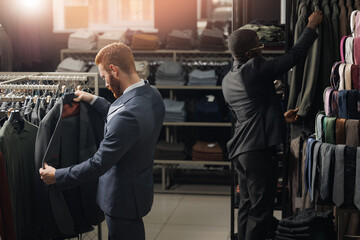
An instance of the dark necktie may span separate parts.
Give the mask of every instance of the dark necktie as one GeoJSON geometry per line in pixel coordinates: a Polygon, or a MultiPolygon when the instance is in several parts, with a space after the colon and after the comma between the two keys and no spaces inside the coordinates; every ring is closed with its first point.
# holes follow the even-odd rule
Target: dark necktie
{"type": "Polygon", "coordinates": [[[347,107],[348,119],[357,119],[358,117],[358,91],[356,90],[349,90],[347,96],[347,107]]]}
{"type": "Polygon", "coordinates": [[[334,175],[333,196],[333,201],[336,205],[338,207],[342,205],[344,201],[344,157],[346,145],[336,145],[335,154],[335,168],[334,175]]]}
{"type": "Polygon", "coordinates": [[[355,179],[356,169],[356,160],[357,148],[355,147],[346,147],[345,153],[344,182],[344,201],[347,206],[353,206],[354,200],[355,179]]]}
{"type": "Polygon", "coordinates": [[[341,90],[343,91],[339,91],[338,98],[338,107],[339,117],[342,118],[346,118],[348,117],[347,110],[347,95],[348,91],[346,90],[341,90]]]}
{"type": "Polygon", "coordinates": [[[359,74],[360,66],[358,65],[351,65],[351,73],[352,85],[353,89],[358,90],[360,86],[359,83],[359,74]]]}
{"type": "Polygon", "coordinates": [[[305,166],[304,176],[305,178],[305,193],[307,192],[310,187],[311,182],[309,181],[310,177],[308,176],[309,170],[310,168],[311,170],[312,154],[313,148],[315,141],[315,139],[311,138],[310,137],[307,141],[306,153],[305,166]]]}
{"type": "Polygon", "coordinates": [[[310,198],[312,202],[314,198],[315,181],[319,181],[315,179],[317,179],[318,164],[318,160],[320,151],[322,144],[321,142],[316,142],[314,148],[313,155],[313,159],[311,173],[309,173],[309,175],[311,174],[311,187],[309,191],[310,193],[310,198]]]}
{"type": "Polygon", "coordinates": [[[332,98],[331,103],[331,109],[330,116],[334,117],[338,117],[339,114],[338,109],[338,98],[339,92],[337,91],[333,91],[331,97],[332,98]]]}

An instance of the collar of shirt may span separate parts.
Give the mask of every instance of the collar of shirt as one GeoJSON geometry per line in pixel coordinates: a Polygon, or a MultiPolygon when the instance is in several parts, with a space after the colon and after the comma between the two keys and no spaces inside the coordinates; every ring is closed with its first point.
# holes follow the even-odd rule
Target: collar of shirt
{"type": "Polygon", "coordinates": [[[124,90],[123,94],[127,93],[128,92],[133,89],[138,88],[136,87],[140,87],[146,84],[145,83],[145,82],[142,78],[141,81],[137,82],[138,83],[133,84],[124,90]]]}

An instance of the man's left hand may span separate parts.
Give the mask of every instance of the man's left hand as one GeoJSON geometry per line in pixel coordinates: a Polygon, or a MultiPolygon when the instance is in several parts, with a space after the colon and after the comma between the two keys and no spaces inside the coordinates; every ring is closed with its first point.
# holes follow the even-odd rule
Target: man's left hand
{"type": "Polygon", "coordinates": [[[56,183],[55,174],[56,169],[48,165],[46,164],[48,163],[44,163],[44,169],[42,168],[39,169],[39,172],[41,176],[41,179],[48,185],[54,184],[56,183]]]}
{"type": "Polygon", "coordinates": [[[297,109],[291,109],[284,113],[285,120],[287,123],[291,123],[298,122],[299,118],[299,115],[298,117],[297,113],[299,109],[300,108],[295,108],[297,109]]]}

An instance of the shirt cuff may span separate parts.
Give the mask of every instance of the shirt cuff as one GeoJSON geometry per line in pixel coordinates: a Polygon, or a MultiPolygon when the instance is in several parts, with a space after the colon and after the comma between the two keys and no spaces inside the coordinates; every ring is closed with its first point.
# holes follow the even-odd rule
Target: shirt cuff
{"type": "Polygon", "coordinates": [[[93,105],[96,100],[97,100],[98,96],[94,95],[93,99],[88,103],[91,105],[93,105]]]}

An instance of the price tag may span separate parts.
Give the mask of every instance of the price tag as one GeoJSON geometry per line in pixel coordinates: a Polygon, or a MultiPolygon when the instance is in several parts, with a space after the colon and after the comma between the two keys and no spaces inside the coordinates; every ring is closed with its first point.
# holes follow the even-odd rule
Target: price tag
{"type": "Polygon", "coordinates": [[[214,102],[215,98],[215,96],[213,95],[208,95],[206,96],[208,100],[206,101],[210,102],[214,102]]]}

